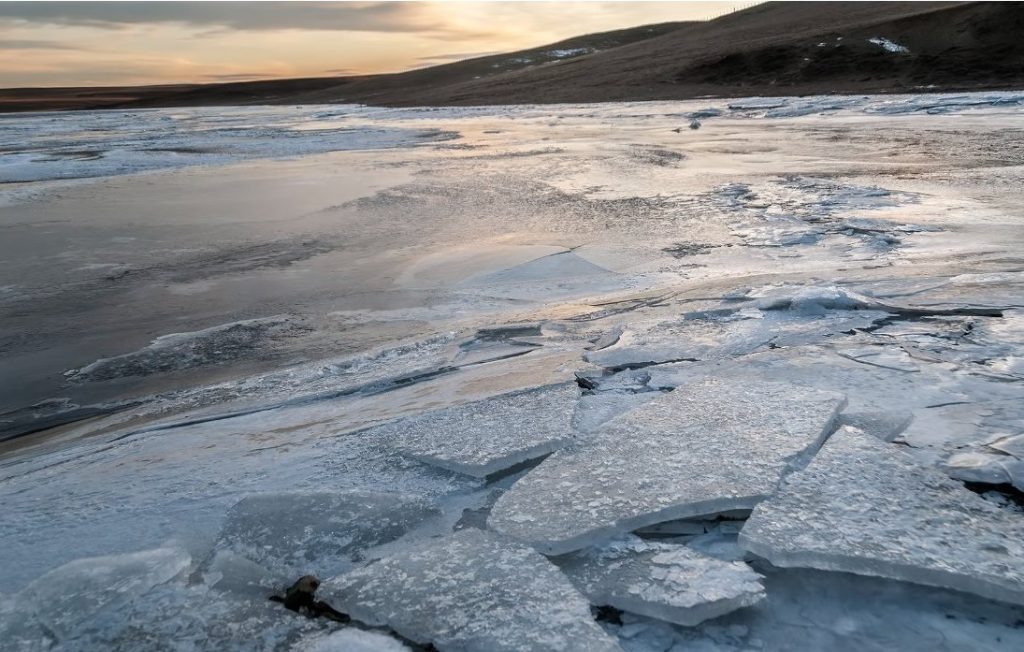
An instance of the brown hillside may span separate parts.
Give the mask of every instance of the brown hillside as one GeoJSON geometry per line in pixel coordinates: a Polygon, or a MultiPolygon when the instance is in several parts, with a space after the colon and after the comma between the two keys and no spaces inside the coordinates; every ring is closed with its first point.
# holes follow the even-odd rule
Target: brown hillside
{"type": "MultiPolygon", "coordinates": [[[[131,98],[131,89],[120,89],[90,106],[125,107],[226,104],[316,103],[349,102],[396,106],[433,105],[466,105],[678,99],[713,96],[973,90],[1023,87],[1024,79],[1024,2],[770,2],[708,22],[665,23],[578,37],[529,50],[477,58],[390,75],[250,82],[173,88],[148,87],[131,98]],[[882,38],[904,47],[910,52],[893,52],[869,40],[882,38]]],[[[65,108],[70,106],[55,89],[38,89],[28,101],[16,90],[0,92],[0,106],[7,108],[65,108]]],[[[91,89],[60,89],[75,96],[74,108],[91,105],[82,95],[91,89]]]]}

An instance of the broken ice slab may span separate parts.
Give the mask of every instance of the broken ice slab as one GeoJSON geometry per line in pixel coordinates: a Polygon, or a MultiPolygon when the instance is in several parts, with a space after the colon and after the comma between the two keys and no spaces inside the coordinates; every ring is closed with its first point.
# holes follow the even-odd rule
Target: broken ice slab
{"type": "Polygon", "coordinates": [[[109,358],[101,358],[81,368],[67,371],[64,375],[72,382],[102,381],[134,376],[147,376],[157,373],[182,370],[230,361],[252,351],[269,346],[278,340],[298,336],[312,329],[293,316],[279,315],[271,317],[232,322],[193,332],[167,334],[156,338],[148,345],[136,351],[109,358]]]}
{"type": "Polygon", "coordinates": [[[571,421],[579,391],[574,382],[554,385],[514,392],[463,405],[433,411],[386,424],[375,429],[375,434],[405,456],[452,471],[482,478],[526,461],[541,457],[565,446],[573,440],[571,421]]]}
{"type": "Polygon", "coordinates": [[[589,347],[585,347],[589,350],[598,351],[613,345],[617,342],[622,335],[624,329],[620,326],[617,326],[597,337],[589,347]]]}
{"type": "Polygon", "coordinates": [[[541,323],[520,323],[486,327],[478,329],[474,335],[459,342],[455,347],[456,352],[453,358],[454,364],[460,367],[473,365],[515,357],[531,352],[542,344],[518,338],[536,338],[543,334],[541,323]]]}
{"type": "Polygon", "coordinates": [[[355,490],[335,493],[270,493],[247,496],[229,509],[214,551],[231,551],[271,570],[318,573],[323,574],[339,572],[359,558],[359,553],[368,548],[395,540],[420,523],[441,513],[434,505],[425,499],[405,494],[355,490]]]}
{"type": "Polygon", "coordinates": [[[138,595],[158,585],[168,582],[183,573],[191,564],[191,556],[183,550],[171,548],[160,548],[134,553],[79,559],[59,567],[43,575],[24,588],[18,596],[18,603],[27,606],[49,631],[61,638],[69,636],[79,622],[86,620],[105,607],[129,602],[138,595]]]}
{"type": "Polygon", "coordinates": [[[437,539],[329,580],[320,588],[325,600],[360,621],[375,626],[387,625],[403,636],[420,644],[432,643],[437,649],[481,652],[569,650],[619,651],[618,645],[593,621],[587,601],[552,563],[530,548],[470,527],[442,539],[437,539]]]}
{"type": "Polygon", "coordinates": [[[914,413],[907,411],[868,410],[857,410],[853,411],[847,410],[842,413],[839,420],[839,425],[854,427],[887,442],[891,442],[908,428],[914,418],[914,413]]]}
{"type": "Polygon", "coordinates": [[[1019,434],[1010,436],[999,436],[987,442],[985,446],[1012,456],[1018,459],[1024,460],[1024,434],[1019,434]]]}
{"type": "Polygon", "coordinates": [[[762,311],[788,310],[812,314],[822,314],[831,310],[885,310],[888,306],[871,297],[835,285],[819,286],[785,286],[770,289],[758,297],[755,306],[762,311]]]}
{"type": "Polygon", "coordinates": [[[966,452],[953,455],[942,465],[942,469],[953,479],[969,482],[976,482],[988,484],[1004,484],[1009,482],[1010,476],[1001,463],[1005,459],[1014,459],[1004,455],[973,452],[966,452]]]}
{"type": "Polygon", "coordinates": [[[764,300],[767,308],[763,310],[749,306],[697,311],[685,314],[683,318],[655,324],[643,332],[629,331],[613,346],[583,354],[586,361],[613,371],[644,368],[676,362],[712,360],[738,357],[766,347],[802,346],[833,337],[837,334],[867,327],[891,315],[883,310],[866,309],[858,302],[835,297],[828,288],[819,292],[806,290],[764,300]]]}
{"type": "Polygon", "coordinates": [[[588,548],[558,561],[559,566],[574,585],[596,605],[608,605],[621,610],[687,626],[693,626],[704,621],[756,603],[765,597],[761,577],[743,562],[727,562],[718,560],[681,545],[647,542],[635,537],[629,537],[595,548],[588,548]]]}
{"type": "Polygon", "coordinates": [[[799,566],[884,577],[959,590],[1011,603],[1024,604],[1024,522],[1018,514],[994,506],[939,471],[921,466],[910,454],[852,428],[844,428],[832,436],[806,468],[789,476],[779,492],[756,508],[740,535],[741,546],[779,566],[799,566]]]}
{"type": "Polygon", "coordinates": [[[942,469],[952,478],[961,481],[995,485],[1009,484],[1020,490],[1024,491],[1024,462],[1010,455],[975,452],[966,452],[953,455],[942,465],[942,469]]]}
{"type": "Polygon", "coordinates": [[[774,491],[781,476],[820,446],[846,401],[841,395],[779,383],[717,380],[698,381],[661,396],[608,423],[604,429],[576,447],[555,453],[513,486],[497,502],[488,520],[490,528],[529,543],[547,554],[564,554],[623,533],[664,521],[715,514],[729,510],[750,509],[774,491]]]}
{"type": "Polygon", "coordinates": [[[597,430],[611,419],[636,408],[660,395],[658,392],[642,392],[602,391],[595,394],[581,396],[576,405],[572,421],[573,426],[579,433],[591,433],[597,430]]]}

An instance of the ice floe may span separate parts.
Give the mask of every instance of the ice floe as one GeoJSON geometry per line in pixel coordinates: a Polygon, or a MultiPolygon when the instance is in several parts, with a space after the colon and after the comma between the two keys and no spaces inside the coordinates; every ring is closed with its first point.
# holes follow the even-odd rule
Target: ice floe
{"type": "Polygon", "coordinates": [[[326,581],[320,590],[330,603],[368,625],[387,625],[409,639],[422,644],[431,643],[440,650],[457,650],[487,652],[559,650],[616,651],[619,647],[592,619],[588,603],[561,572],[543,556],[521,544],[503,540],[490,533],[470,528],[444,538],[433,540],[418,548],[389,557],[326,581]]]}
{"type": "Polygon", "coordinates": [[[845,399],[837,394],[771,382],[749,384],[724,378],[695,382],[663,395],[616,419],[579,446],[554,453],[498,500],[487,522],[492,529],[529,543],[549,555],[569,552],[632,530],[664,521],[740,509],[749,509],[774,491],[779,479],[818,447],[829,433],[845,399]]]}
{"type": "Polygon", "coordinates": [[[66,376],[73,382],[100,381],[131,376],[142,376],[183,370],[198,366],[233,360],[244,351],[267,345],[274,340],[294,336],[308,329],[287,316],[277,316],[229,323],[194,332],[169,334],[158,337],[145,347],[137,351],[109,358],[100,359],[84,367],[66,372],[66,376]]]}
{"type": "Polygon", "coordinates": [[[452,471],[482,478],[520,463],[546,455],[573,441],[571,421],[579,390],[573,382],[505,394],[468,404],[425,413],[378,427],[373,434],[388,441],[394,449],[411,458],[452,471]]]}
{"type": "Polygon", "coordinates": [[[650,542],[631,537],[611,542],[601,547],[585,549],[559,560],[558,565],[574,585],[596,605],[604,605],[686,626],[692,626],[704,621],[756,603],[765,596],[759,575],[742,562],[723,562],[681,545],[650,542]]]}
{"type": "Polygon", "coordinates": [[[123,607],[139,595],[178,576],[191,566],[191,556],[183,550],[171,548],[161,548],[129,554],[79,559],[44,574],[22,590],[17,599],[18,604],[58,639],[68,638],[77,633],[79,625],[107,607],[123,607]]]}
{"type": "Polygon", "coordinates": [[[102,650],[112,652],[161,652],[168,649],[198,651],[249,652],[253,650],[289,650],[296,641],[327,633],[328,625],[324,621],[310,619],[288,611],[264,598],[240,598],[229,593],[213,590],[201,585],[188,585],[176,582],[161,585],[133,596],[120,605],[106,607],[81,624],[72,637],[61,641],[56,650],[102,650]]]}
{"type": "Polygon", "coordinates": [[[926,468],[907,453],[856,430],[847,427],[834,434],[806,468],[787,477],[780,491],[756,508],[740,534],[741,546],[779,566],[801,566],[885,577],[964,591],[1011,603],[1024,605],[1024,523],[1018,514],[994,506],[936,470],[926,468]]]}
{"type": "Polygon", "coordinates": [[[271,569],[286,569],[294,573],[315,572],[322,575],[339,572],[360,558],[360,553],[371,547],[395,540],[417,525],[441,513],[432,503],[419,497],[395,493],[359,491],[345,491],[336,493],[279,493],[257,494],[246,497],[229,510],[215,547],[217,551],[230,551],[271,569]]]}

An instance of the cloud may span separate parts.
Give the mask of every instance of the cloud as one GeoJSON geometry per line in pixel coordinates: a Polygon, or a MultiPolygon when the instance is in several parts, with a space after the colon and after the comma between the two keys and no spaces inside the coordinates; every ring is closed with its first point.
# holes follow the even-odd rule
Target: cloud
{"type": "Polygon", "coordinates": [[[29,39],[6,39],[0,40],[0,50],[54,50],[83,51],[87,48],[80,47],[69,44],[45,40],[29,39]]]}
{"type": "Polygon", "coordinates": [[[218,27],[236,30],[270,30],[293,29],[339,31],[396,32],[447,32],[451,30],[421,3],[411,2],[152,2],[0,2],[0,17],[21,22],[119,29],[136,25],[167,23],[175,23],[201,27],[218,27]]]}

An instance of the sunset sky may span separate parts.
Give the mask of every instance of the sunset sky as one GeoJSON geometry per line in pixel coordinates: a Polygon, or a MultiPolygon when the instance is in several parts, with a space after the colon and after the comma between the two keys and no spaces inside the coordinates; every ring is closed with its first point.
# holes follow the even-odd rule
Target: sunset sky
{"type": "Polygon", "coordinates": [[[666,21],[706,19],[752,3],[746,2],[164,2],[0,2],[0,87],[127,84],[228,81],[261,78],[387,72],[399,71],[483,54],[527,48],[586,33],[666,21]]]}

